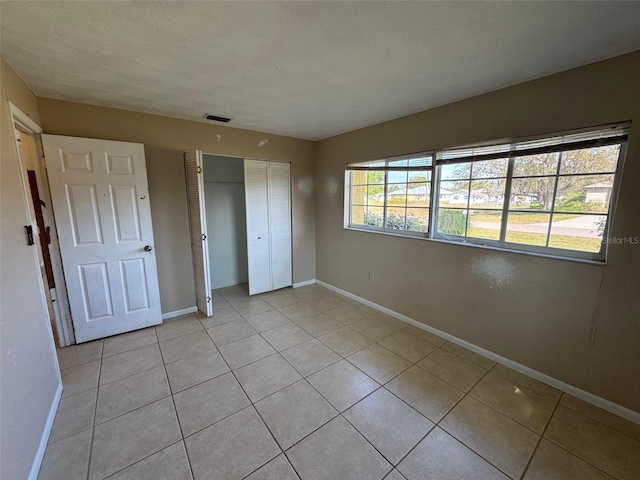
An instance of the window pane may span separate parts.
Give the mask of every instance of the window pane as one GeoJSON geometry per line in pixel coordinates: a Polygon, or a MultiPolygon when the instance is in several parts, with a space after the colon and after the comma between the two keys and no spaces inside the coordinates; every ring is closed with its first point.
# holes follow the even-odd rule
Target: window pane
{"type": "Polygon", "coordinates": [[[405,230],[406,211],[403,207],[402,209],[398,208],[393,209],[387,208],[387,216],[385,226],[385,228],[393,229],[398,230],[405,230]]]}
{"type": "Polygon", "coordinates": [[[599,212],[606,213],[608,210],[613,187],[614,175],[583,175],[577,176],[559,177],[555,211],[576,212],[599,212]]]}
{"type": "Polygon", "coordinates": [[[519,213],[509,212],[507,225],[506,238],[507,242],[530,245],[545,246],[546,242],[549,223],[550,218],[550,214],[544,213],[519,213]]]}
{"type": "Polygon", "coordinates": [[[367,175],[367,182],[365,183],[374,184],[379,184],[384,185],[385,179],[385,172],[383,171],[368,171],[364,173],[368,174],[367,175]]]}
{"type": "Polygon", "coordinates": [[[421,232],[427,232],[429,223],[429,209],[425,208],[407,208],[406,225],[406,230],[410,231],[421,232]]]}
{"type": "Polygon", "coordinates": [[[448,235],[464,236],[466,233],[466,225],[467,221],[466,216],[466,210],[456,209],[439,209],[438,214],[438,232],[448,235]]]}
{"type": "Polygon", "coordinates": [[[619,145],[611,145],[609,146],[578,150],[564,152],[562,158],[560,170],[560,174],[575,173],[592,173],[615,172],[617,164],[620,147],[619,145]]]}
{"type": "Polygon", "coordinates": [[[398,206],[402,207],[406,206],[407,191],[406,190],[406,184],[394,185],[389,185],[387,193],[387,204],[390,206],[398,206]]]}
{"type": "Polygon", "coordinates": [[[559,153],[554,153],[524,156],[515,158],[514,169],[514,177],[523,176],[556,175],[559,153]]]}
{"type": "Polygon", "coordinates": [[[388,174],[388,183],[406,183],[407,181],[407,176],[408,172],[406,171],[389,171],[388,174]]]}
{"type": "Polygon", "coordinates": [[[431,181],[431,171],[409,171],[408,174],[408,181],[411,182],[422,182],[431,181]]]}
{"type": "Polygon", "coordinates": [[[600,251],[602,238],[607,218],[605,215],[586,215],[564,214],[554,214],[549,242],[550,247],[589,252],[596,253],[600,251]]]}
{"type": "Polygon", "coordinates": [[[438,158],[445,159],[457,159],[476,155],[480,155],[502,153],[508,153],[511,149],[511,144],[497,144],[499,145],[494,145],[470,147],[463,147],[455,149],[446,150],[438,152],[438,158]]]}
{"type": "Polygon", "coordinates": [[[428,183],[412,184],[408,184],[407,197],[407,207],[422,207],[424,208],[429,207],[431,183],[429,181],[428,183]]]}
{"type": "Polygon", "coordinates": [[[555,182],[555,177],[533,177],[531,178],[523,178],[513,179],[510,203],[510,208],[515,209],[550,210],[553,203],[553,197],[555,182]]]}
{"type": "Polygon", "coordinates": [[[406,159],[402,159],[404,160],[395,160],[389,161],[388,166],[393,167],[404,167],[408,166],[408,160],[406,159]]]}
{"type": "Polygon", "coordinates": [[[469,188],[469,181],[444,181],[440,183],[439,200],[441,205],[445,206],[464,207],[468,206],[469,188]]]}
{"type": "Polygon", "coordinates": [[[384,212],[382,207],[371,207],[370,205],[364,213],[364,224],[366,225],[382,227],[383,223],[383,216],[384,212]]]}
{"type": "Polygon", "coordinates": [[[358,225],[364,225],[365,212],[366,208],[365,206],[351,206],[351,224],[358,225]]]}
{"type": "Polygon", "coordinates": [[[367,190],[367,185],[354,185],[351,189],[352,196],[351,203],[357,205],[367,205],[367,199],[368,195],[367,190]]]}
{"type": "Polygon", "coordinates": [[[352,185],[359,185],[366,184],[367,182],[367,171],[356,170],[352,170],[351,173],[351,181],[352,185]]]}
{"type": "Polygon", "coordinates": [[[379,160],[375,161],[367,162],[357,165],[362,165],[370,167],[384,167],[386,164],[385,160],[379,160]]]}
{"type": "Polygon", "coordinates": [[[469,210],[467,236],[469,237],[490,239],[493,240],[499,240],[500,236],[501,223],[502,219],[502,211],[497,211],[469,210]]]}
{"type": "Polygon", "coordinates": [[[459,179],[468,179],[470,176],[470,163],[459,163],[461,164],[443,165],[441,168],[441,180],[459,179]]]}
{"type": "Polygon", "coordinates": [[[486,179],[484,180],[473,180],[471,183],[471,191],[470,204],[487,208],[502,209],[503,207],[506,184],[506,179],[486,179]]]}
{"type": "Polygon", "coordinates": [[[372,205],[382,205],[384,200],[384,185],[367,185],[367,194],[368,200],[367,204],[372,205]]]}
{"type": "Polygon", "coordinates": [[[507,176],[508,160],[506,157],[505,159],[499,159],[476,162],[472,163],[472,178],[488,178],[503,177],[507,176]]]}
{"type": "Polygon", "coordinates": [[[428,156],[415,157],[408,160],[408,164],[410,167],[421,166],[432,166],[433,164],[433,157],[430,155],[426,155],[428,156]]]}

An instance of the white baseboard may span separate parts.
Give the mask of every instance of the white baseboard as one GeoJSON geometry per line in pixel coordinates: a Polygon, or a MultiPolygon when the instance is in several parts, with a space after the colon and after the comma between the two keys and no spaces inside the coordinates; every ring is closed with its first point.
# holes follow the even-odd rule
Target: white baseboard
{"type": "Polygon", "coordinates": [[[45,452],[49,441],[50,435],[57,411],[63,390],[62,383],[59,384],[53,399],[39,446],[34,459],[29,475],[29,480],[37,480],[38,475],[40,470],[45,452]]]}
{"type": "Polygon", "coordinates": [[[187,308],[183,309],[165,313],[162,314],[162,320],[164,320],[172,318],[191,313],[194,313],[198,311],[198,310],[197,306],[187,308]]]}
{"type": "Polygon", "coordinates": [[[313,284],[317,283],[316,280],[317,279],[311,279],[306,281],[295,283],[293,283],[292,287],[295,288],[297,288],[313,284]]]}
{"type": "Polygon", "coordinates": [[[594,405],[637,424],[640,424],[640,413],[627,408],[566,383],[511,360],[484,349],[452,335],[432,327],[399,313],[317,279],[317,284],[339,293],[347,297],[360,302],[416,327],[436,335],[451,342],[461,346],[505,366],[569,394],[586,402],[594,405]]]}

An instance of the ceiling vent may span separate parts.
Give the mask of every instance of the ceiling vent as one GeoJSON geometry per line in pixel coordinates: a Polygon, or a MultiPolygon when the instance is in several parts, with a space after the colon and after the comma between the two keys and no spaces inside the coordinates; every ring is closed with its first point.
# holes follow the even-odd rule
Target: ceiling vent
{"type": "Polygon", "coordinates": [[[230,122],[231,118],[218,116],[209,114],[205,114],[204,118],[211,121],[221,122],[226,123],[230,122]]]}

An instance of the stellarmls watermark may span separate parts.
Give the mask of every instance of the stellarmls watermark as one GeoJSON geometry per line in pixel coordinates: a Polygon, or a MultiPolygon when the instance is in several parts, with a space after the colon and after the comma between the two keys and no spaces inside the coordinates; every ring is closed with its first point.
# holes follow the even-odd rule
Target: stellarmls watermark
{"type": "Polygon", "coordinates": [[[606,244],[623,244],[636,245],[640,244],[640,237],[636,236],[629,236],[627,237],[605,237],[602,242],[606,244]]]}

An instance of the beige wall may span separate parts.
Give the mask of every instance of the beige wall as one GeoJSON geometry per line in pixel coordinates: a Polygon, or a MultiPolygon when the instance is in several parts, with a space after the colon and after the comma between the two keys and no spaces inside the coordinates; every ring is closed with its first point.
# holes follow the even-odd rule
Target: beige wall
{"type": "Polygon", "coordinates": [[[39,121],[36,97],[0,57],[1,126],[0,131],[0,361],[0,445],[0,466],[3,478],[27,478],[32,467],[60,381],[46,305],[41,296],[43,290],[36,246],[27,246],[23,226],[32,223],[27,207],[29,201],[24,191],[8,102],[10,101],[35,121],[39,121]]]}
{"type": "MultiPolygon", "coordinates": [[[[344,163],[469,143],[552,132],[628,120],[640,124],[640,51],[635,53],[597,63],[321,141],[317,146],[316,177],[317,226],[317,278],[563,381],[634,410],[640,412],[640,245],[611,245],[608,266],[604,267],[429,241],[343,230],[344,163]],[[593,318],[598,324],[593,344],[588,343],[593,318]],[[368,282],[369,271],[375,272],[375,283],[368,282]],[[600,283],[603,289],[597,304],[600,283]]],[[[640,236],[640,126],[632,125],[618,206],[613,226],[613,237],[640,236]]]]}
{"type": "MultiPolygon", "coordinates": [[[[184,220],[177,211],[186,211],[186,197],[178,194],[180,180],[176,178],[175,158],[169,161],[167,151],[202,150],[206,153],[291,162],[293,234],[293,281],[297,283],[315,278],[315,212],[313,168],[314,142],[263,133],[159,116],[43,98],[37,98],[44,133],[144,143],[146,152],[158,152],[164,148],[165,153],[156,158],[153,154],[147,156],[147,167],[150,181],[170,190],[171,194],[176,196],[176,204],[153,199],[152,214],[156,244],[180,248],[175,251],[167,249],[157,252],[161,292],[173,291],[171,305],[181,305],[185,308],[194,305],[194,295],[191,289],[193,281],[190,253],[183,241],[170,237],[184,226],[184,220]]],[[[163,312],[170,308],[163,298],[163,312]]]]}

